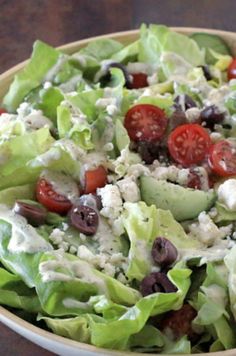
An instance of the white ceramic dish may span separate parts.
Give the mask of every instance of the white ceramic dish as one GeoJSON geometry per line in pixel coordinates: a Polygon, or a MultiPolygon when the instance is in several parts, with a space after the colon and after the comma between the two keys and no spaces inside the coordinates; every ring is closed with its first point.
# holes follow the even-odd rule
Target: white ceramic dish
{"type": "MultiPolygon", "coordinates": [[[[101,355],[108,356],[125,356],[123,355],[138,356],[143,355],[149,356],[153,354],[143,354],[137,353],[116,351],[98,348],[87,344],[77,342],[54,334],[39,328],[21,319],[1,306],[0,308],[0,321],[21,335],[44,348],[62,356],[97,356],[101,355]]],[[[71,43],[60,47],[59,49],[69,54],[73,53],[86,45],[91,41],[100,38],[113,38],[125,44],[132,42],[137,39],[139,31],[135,30],[100,36],[87,39],[71,43]]],[[[228,44],[236,56],[236,33],[216,30],[193,28],[184,28],[181,27],[172,29],[176,31],[187,35],[196,32],[203,32],[220,35],[228,44]]],[[[15,74],[21,70],[28,61],[24,61],[1,75],[0,76],[0,101],[6,92],[15,74]]],[[[230,349],[232,350],[201,354],[203,356],[236,356],[236,349],[230,349]]]]}

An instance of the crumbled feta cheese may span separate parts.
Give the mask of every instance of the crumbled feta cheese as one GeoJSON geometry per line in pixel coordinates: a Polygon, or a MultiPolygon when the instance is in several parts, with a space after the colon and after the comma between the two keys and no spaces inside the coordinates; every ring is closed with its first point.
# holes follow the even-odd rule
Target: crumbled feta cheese
{"type": "Polygon", "coordinates": [[[128,202],[130,202],[134,203],[140,201],[140,192],[138,187],[135,181],[130,177],[127,177],[121,180],[116,183],[118,186],[123,199],[128,202]]]}
{"type": "Polygon", "coordinates": [[[215,143],[223,139],[223,137],[221,133],[217,132],[212,132],[210,135],[211,140],[214,144],[215,143]]]}
{"type": "Polygon", "coordinates": [[[94,258],[94,254],[84,245],[80,245],[77,250],[77,256],[89,262],[90,261],[94,258]]]}
{"type": "Polygon", "coordinates": [[[106,143],[103,147],[103,150],[107,152],[109,152],[113,150],[114,148],[114,147],[113,143],[109,142],[110,143],[106,143]]]}
{"type": "Polygon", "coordinates": [[[121,197],[120,192],[117,186],[111,184],[107,184],[105,187],[97,189],[97,194],[101,196],[102,204],[103,207],[100,212],[102,216],[109,218],[109,219],[113,219],[117,218],[122,210],[122,201],[121,197]]]}
{"type": "Polygon", "coordinates": [[[210,217],[205,211],[204,211],[199,214],[198,219],[198,223],[194,223],[189,226],[190,234],[191,234],[198,239],[203,243],[208,246],[209,246],[213,245],[216,240],[222,239],[229,235],[231,233],[232,225],[229,225],[225,227],[219,228],[215,224],[210,217]]]}
{"type": "Polygon", "coordinates": [[[116,108],[116,98],[109,97],[107,98],[100,98],[96,101],[95,106],[98,108],[107,108],[108,105],[114,105],[116,108]]]}
{"type": "Polygon", "coordinates": [[[106,108],[106,110],[108,114],[108,115],[112,116],[118,113],[119,111],[116,105],[112,104],[109,104],[106,108]]]}
{"type": "Polygon", "coordinates": [[[120,216],[119,218],[115,219],[112,224],[112,230],[115,236],[121,236],[125,231],[122,219],[120,216]]]}
{"type": "Polygon", "coordinates": [[[152,172],[151,171],[151,175],[155,178],[159,180],[168,180],[174,182],[175,182],[181,185],[186,185],[188,181],[189,173],[189,169],[179,169],[178,167],[174,166],[170,166],[166,167],[162,166],[156,166],[152,172]]]}
{"type": "Polygon", "coordinates": [[[50,89],[48,88],[52,87],[52,83],[48,81],[46,81],[43,86],[44,89],[50,89]]]}
{"type": "Polygon", "coordinates": [[[218,191],[218,195],[219,201],[223,203],[229,209],[233,211],[236,211],[236,179],[229,179],[219,186],[218,191]]]}
{"type": "Polygon", "coordinates": [[[60,230],[59,228],[55,228],[49,236],[49,240],[50,240],[56,245],[58,245],[63,242],[63,237],[64,239],[65,232],[60,230]]]}
{"type": "Polygon", "coordinates": [[[190,122],[195,122],[199,119],[200,115],[200,111],[199,108],[195,107],[194,107],[187,109],[185,112],[186,117],[189,122],[192,123],[190,122]]]}
{"type": "Polygon", "coordinates": [[[69,243],[65,241],[62,241],[58,246],[66,252],[69,250],[69,243]]]}
{"type": "Polygon", "coordinates": [[[69,253],[72,254],[77,254],[77,248],[75,246],[71,245],[69,248],[69,253]]]}
{"type": "Polygon", "coordinates": [[[149,71],[149,65],[145,63],[137,62],[130,62],[127,64],[127,68],[128,72],[133,74],[140,73],[148,73],[149,71]]]}
{"type": "Polygon", "coordinates": [[[130,166],[127,171],[127,176],[131,176],[134,179],[136,179],[143,175],[148,176],[150,175],[150,171],[149,168],[144,165],[140,163],[131,165],[130,166]]]}

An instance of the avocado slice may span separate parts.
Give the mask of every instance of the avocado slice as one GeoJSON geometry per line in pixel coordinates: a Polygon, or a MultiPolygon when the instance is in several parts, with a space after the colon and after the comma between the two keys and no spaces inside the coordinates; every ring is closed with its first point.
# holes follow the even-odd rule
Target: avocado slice
{"type": "Polygon", "coordinates": [[[154,204],[158,208],[166,210],[170,210],[173,215],[177,221],[182,221],[196,218],[200,212],[209,210],[213,205],[216,199],[216,195],[214,191],[204,192],[204,191],[187,188],[164,181],[158,180],[152,177],[142,176],[140,179],[140,187],[141,197],[144,202],[148,205],[154,204]]]}
{"type": "Polygon", "coordinates": [[[201,48],[205,48],[206,50],[206,62],[209,64],[213,64],[217,61],[216,60],[212,55],[209,50],[210,49],[211,49],[220,54],[225,55],[232,55],[232,53],[227,43],[220,37],[216,35],[206,33],[202,32],[198,32],[191,34],[189,37],[196,41],[199,47],[201,48]]]}

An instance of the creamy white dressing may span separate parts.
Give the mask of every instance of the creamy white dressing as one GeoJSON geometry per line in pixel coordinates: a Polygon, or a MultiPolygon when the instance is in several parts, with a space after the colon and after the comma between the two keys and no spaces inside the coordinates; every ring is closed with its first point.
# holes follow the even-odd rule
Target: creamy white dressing
{"type": "Polygon", "coordinates": [[[55,142],[55,147],[58,147],[69,153],[73,160],[78,161],[76,160],[80,161],[84,159],[85,159],[86,153],[87,152],[75,144],[72,140],[68,139],[62,139],[55,142]]]}
{"type": "Polygon", "coordinates": [[[58,58],[57,62],[51,67],[44,78],[43,82],[52,82],[56,74],[59,72],[62,67],[67,61],[68,59],[70,57],[64,54],[61,54],[58,58]]]}
{"type": "Polygon", "coordinates": [[[222,306],[222,307],[226,307],[227,301],[227,297],[225,289],[220,286],[216,284],[213,284],[207,287],[202,286],[201,289],[213,302],[222,306]]]}
{"type": "Polygon", "coordinates": [[[53,162],[59,160],[61,157],[61,152],[59,148],[55,147],[52,148],[39,156],[33,160],[34,162],[30,164],[34,167],[41,166],[46,167],[50,166],[53,162]]]}
{"type": "Polygon", "coordinates": [[[89,308],[90,308],[90,307],[89,303],[85,302],[81,302],[75,299],[71,298],[65,298],[64,300],[63,298],[62,304],[67,308],[72,308],[85,309],[85,310],[89,308]]]}
{"type": "Polygon", "coordinates": [[[69,93],[74,91],[72,90],[75,90],[75,88],[78,82],[80,82],[82,78],[82,75],[80,74],[75,76],[74,76],[67,81],[67,82],[60,84],[59,88],[65,93],[69,93]]]}
{"type": "Polygon", "coordinates": [[[0,219],[4,220],[12,225],[12,235],[8,247],[9,252],[14,253],[18,253],[22,252],[29,253],[35,253],[40,252],[49,251],[53,249],[50,243],[45,240],[42,236],[38,234],[35,228],[28,224],[26,219],[20,215],[16,214],[4,205],[0,205],[0,219]]]}
{"type": "Polygon", "coordinates": [[[183,249],[179,248],[178,251],[179,255],[178,259],[181,260],[187,261],[194,258],[200,258],[200,262],[199,264],[200,266],[208,262],[219,261],[223,260],[225,256],[229,253],[230,249],[235,245],[236,245],[234,241],[228,240],[218,240],[216,244],[211,247],[207,248],[206,247],[201,249],[183,249]]]}
{"type": "Polygon", "coordinates": [[[41,175],[41,177],[45,178],[45,180],[51,184],[53,189],[56,193],[65,197],[72,202],[75,203],[78,201],[79,197],[79,193],[78,184],[71,177],[66,175],[59,172],[48,170],[44,170],[41,175]]]}
{"type": "Polygon", "coordinates": [[[106,283],[100,275],[100,273],[93,268],[92,268],[90,264],[84,261],[78,259],[73,261],[68,260],[65,254],[61,251],[54,251],[51,253],[55,259],[42,262],[39,265],[39,270],[43,282],[46,283],[54,281],[69,281],[77,279],[77,278],[86,283],[92,284],[96,286],[99,293],[103,294],[107,294],[107,290],[106,283]],[[57,269],[66,269],[67,273],[58,272],[57,269]]]}

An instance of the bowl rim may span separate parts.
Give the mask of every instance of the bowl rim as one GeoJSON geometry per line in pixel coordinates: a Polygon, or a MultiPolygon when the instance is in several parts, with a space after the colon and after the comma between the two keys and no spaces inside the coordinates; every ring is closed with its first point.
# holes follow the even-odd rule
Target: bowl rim
{"type": "MultiPolygon", "coordinates": [[[[80,351],[86,351],[91,353],[111,356],[125,356],[123,355],[138,356],[142,355],[146,356],[157,355],[157,354],[130,352],[132,351],[123,351],[101,348],[57,335],[52,332],[43,329],[28,322],[12,313],[2,306],[0,306],[0,322],[1,322],[10,328],[28,339],[32,342],[44,348],[41,341],[51,341],[69,348],[76,348],[80,351]],[[40,338],[40,341],[35,338],[33,340],[26,335],[33,334],[40,338]]],[[[56,48],[70,54],[86,45],[90,42],[96,40],[110,38],[117,40],[124,40],[127,38],[135,39],[139,33],[139,29],[125,31],[115,32],[102,35],[90,37],[80,40],[64,44],[56,48]]],[[[188,35],[194,32],[199,32],[213,34],[236,42],[236,33],[231,31],[227,31],[215,29],[192,27],[168,27],[175,31],[188,35]]],[[[29,60],[29,58],[15,65],[1,74],[0,75],[0,82],[4,81],[10,83],[14,75],[21,70],[22,70],[29,60]]],[[[202,353],[201,356],[235,356],[236,352],[236,348],[227,350],[209,353],[202,353]]],[[[47,349],[54,352],[53,347],[51,346],[47,349]]],[[[190,354],[194,356],[199,354],[190,354]]],[[[128,39],[127,43],[131,41],[128,39]]],[[[164,356],[169,356],[167,355],[161,354],[164,356]]]]}

